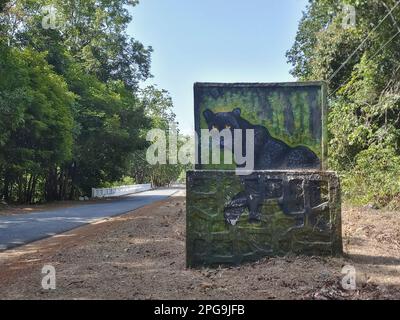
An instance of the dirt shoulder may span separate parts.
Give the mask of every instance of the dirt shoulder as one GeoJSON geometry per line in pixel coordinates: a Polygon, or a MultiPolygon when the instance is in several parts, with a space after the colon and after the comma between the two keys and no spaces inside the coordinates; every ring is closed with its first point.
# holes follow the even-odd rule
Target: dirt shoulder
{"type": "Polygon", "coordinates": [[[137,210],[129,214],[84,227],[10,251],[0,253],[0,299],[215,299],[400,299],[400,213],[369,210],[347,207],[343,211],[346,258],[297,257],[271,258],[255,263],[233,268],[190,270],[185,269],[185,195],[182,191],[171,198],[137,210]],[[54,265],[57,273],[57,289],[53,291],[41,290],[41,269],[46,264],[54,265]],[[357,291],[348,292],[341,289],[342,267],[349,264],[357,269],[357,291]]]}
{"type": "Polygon", "coordinates": [[[106,203],[112,201],[114,201],[119,198],[115,197],[117,198],[112,198],[92,199],[85,201],[60,201],[43,204],[31,205],[12,205],[0,204],[0,216],[6,216],[18,214],[27,214],[35,212],[47,211],[73,207],[78,206],[94,204],[101,203],[106,203]]]}

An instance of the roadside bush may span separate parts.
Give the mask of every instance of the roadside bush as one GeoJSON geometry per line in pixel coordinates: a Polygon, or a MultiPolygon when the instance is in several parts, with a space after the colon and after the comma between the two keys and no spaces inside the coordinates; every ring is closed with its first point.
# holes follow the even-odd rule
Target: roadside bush
{"type": "Polygon", "coordinates": [[[400,209],[400,157],[392,147],[383,147],[379,145],[373,145],[366,150],[362,151],[357,155],[355,167],[351,171],[343,172],[342,178],[343,192],[345,199],[354,204],[362,205],[369,204],[379,208],[387,206],[391,209],[400,209]]]}

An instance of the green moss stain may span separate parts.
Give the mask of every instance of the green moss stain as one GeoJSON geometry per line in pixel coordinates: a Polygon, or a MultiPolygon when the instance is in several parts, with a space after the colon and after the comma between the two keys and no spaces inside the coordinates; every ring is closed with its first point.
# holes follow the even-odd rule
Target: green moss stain
{"type": "MultiPolygon", "coordinates": [[[[208,108],[214,112],[229,112],[236,108],[242,109],[242,117],[251,123],[257,125],[263,125],[268,129],[272,136],[285,142],[292,147],[300,145],[306,146],[315,152],[320,159],[324,159],[323,150],[322,132],[326,132],[322,119],[312,119],[311,116],[317,114],[313,108],[319,109],[319,114],[322,115],[322,107],[321,89],[317,86],[259,88],[255,87],[237,88],[229,87],[216,89],[211,87],[202,89],[203,93],[201,98],[199,111],[200,115],[200,129],[207,129],[207,124],[202,113],[208,108]],[[285,126],[288,116],[293,117],[294,125],[293,132],[289,132],[285,126]],[[321,126],[319,136],[315,136],[311,127],[312,122],[321,126]],[[291,112],[284,112],[288,107],[291,112]]],[[[211,165],[206,165],[203,169],[233,169],[235,165],[223,165],[219,166],[211,165]]]]}
{"type": "MultiPolygon", "coordinates": [[[[282,211],[276,198],[264,202],[261,210],[262,218],[260,223],[249,223],[249,214],[247,208],[235,226],[228,225],[224,219],[224,204],[231,200],[233,196],[243,190],[239,177],[232,172],[207,171],[202,173],[194,172],[189,172],[188,177],[193,182],[189,184],[187,196],[187,233],[188,265],[194,266],[199,265],[237,264],[248,261],[255,261],[263,257],[281,255],[291,252],[306,254],[329,254],[341,252],[341,233],[339,229],[340,221],[337,217],[340,213],[340,199],[334,199],[340,190],[330,188],[330,207],[320,214],[321,219],[325,219],[332,228],[322,231],[307,226],[299,228],[294,228],[297,224],[295,217],[286,215],[282,211]]],[[[331,179],[328,174],[324,179],[331,179]]]]}

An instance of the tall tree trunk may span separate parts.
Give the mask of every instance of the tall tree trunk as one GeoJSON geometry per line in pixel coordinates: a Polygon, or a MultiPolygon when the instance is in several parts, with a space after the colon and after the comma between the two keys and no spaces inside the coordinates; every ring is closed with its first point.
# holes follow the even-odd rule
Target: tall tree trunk
{"type": "Polygon", "coordinates": [[[23,177],[21,176],[19,176],[17,180],[17,199],[18,203],[24,203],[23,181],[23,177]]]}
{"type": "Polygon", "coordinates": [[[71,185],[69,197],[69,200],[74,200],[75,194],[75,184],[76,176],[77,164],[74,160],[71,165],[71,167],[69,171],[71,180],[71,185]]]}
{"type": "Polygon", "coordinates": [[[46,180],[45,187],[45,200],[49,202],[57,200],[57,168],[54,168],[50,169],[46,180]]]}
{"type": "MultiPolygon", "coordinates": [[[[30,201],[29,196],[31,188],[33,177],[33,175],[31,174],[28,181],[25,185],[24,198],[24,203],[26,203],[30,204],[30,201]]],[[[28,177],[27,178],[28,180],[28,177]]]]}
{"type": "Polygon", "coordinates": [[[32,182],[29,189],[27,200],[28,203],[31,204],[33,203],[33,196],[35,193],[36,185],[37,181],[37,177],[33,175],[32,178],[32,182]]]}
{"type": "Polygon", "coordinates": [[[65,179],[64,174],[65,176],[64,170],[65,169],[61,168],[58,180],[58,200],[63,200],[64,188],[65,187],[64,183],[65,179]]]}
{"type": "Polygon", "coordinates": [[[9,202],[10,198],[9,194],[9,190],[10,182],[8,177],[6,176],[4,180],[4,184],[3,189],[2,196],[6,202],[9,202]]]}

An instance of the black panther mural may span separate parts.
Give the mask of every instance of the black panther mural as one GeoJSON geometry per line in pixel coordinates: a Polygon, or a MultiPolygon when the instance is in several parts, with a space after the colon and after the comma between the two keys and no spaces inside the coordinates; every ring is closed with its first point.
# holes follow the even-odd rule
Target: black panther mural
{"type": "MultiPolygon", "coordinates": [[[[291,147],[284,142],[271,136],[267,128],[260,125],[253,125],[241,116],[241,109],[237,108],[230,112],[215,113],[210,110],[206,110],[203,114],[208,125],[209,130],[214,129],[221,131],[225,129],[230,129],[234,140],[235,129],[247,130],[254,129],[254,155],[255,165],[254,170],[279,170],[302,169],[320,169],[320,161],[316,154],[310,149],[304,146],[291,147]]],[[[264,182],[255,180],[254,178],[242,177],[242,182],[244,185],[244,190],[232,198],[230,202],[225,205],[224,213],[226,221],[234,226],[247,208],[249,212],[249,221],[258,223],[261,219],[261,207],[265,198],[271,193],[271,190],[266,190],[266,186],[264,182]]],[[[310,186],[311,206],[315,206],[320,204],[320,193],[318,185],[310,186]]],[[[282,190],[286,195],[287,199],[280,204],[283,212],[289,215],[293,209],[288,205],[291,196],[296,197],[290,190],[282,190]]],[[[246,135],[243,133],[242,149],[245,154],[246,151],[246,135]]],[[[222,140],[220,148],[224,148],[224,143],[222,140]]],[[[304,224],[304,219],[298,223],[304,224]]]]}

